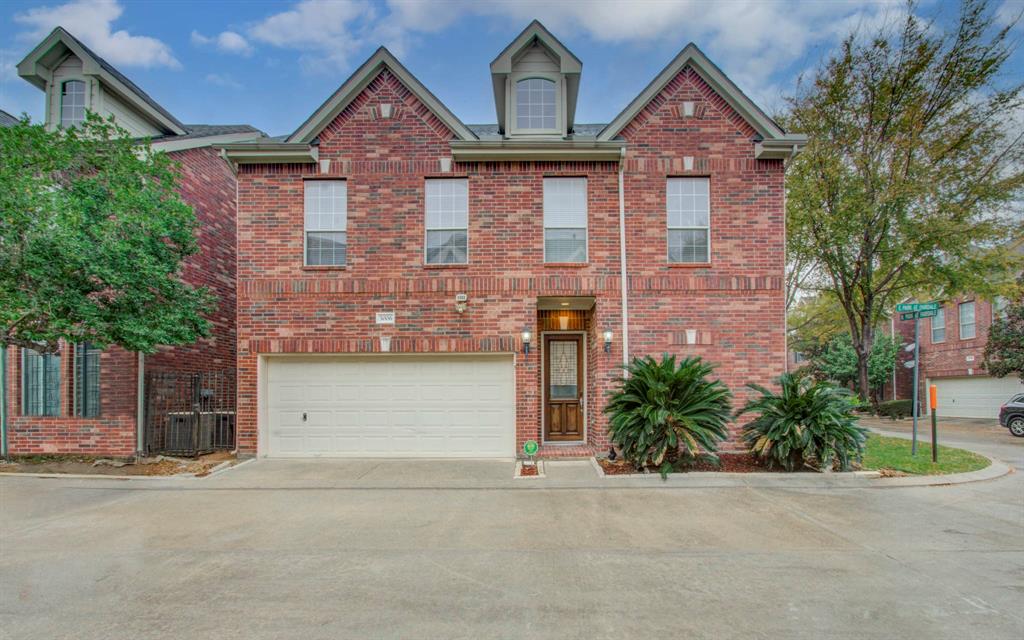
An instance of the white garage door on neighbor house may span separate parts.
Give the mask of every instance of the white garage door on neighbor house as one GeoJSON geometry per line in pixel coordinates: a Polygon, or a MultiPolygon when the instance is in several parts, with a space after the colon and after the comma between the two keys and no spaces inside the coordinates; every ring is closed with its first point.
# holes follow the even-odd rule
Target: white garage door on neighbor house
{"type": "Polygon", "coordinates": [[[364,356],[269,357],[266,362],[265,412],[267,424],[261,431],[260,453],[275,457],[511,457],[515,455],[514,398],[514,368],[512,355],[380,355],[364,356]]]}
{"type": "Polygon", "coordinates": [[[1016,394],[1024,391],[1024,387],[1018,377],[1014,376],[999,378],[981,376],[956,378],[934,379],[930,384],[935,384],[938,396],[937,412],[938,416],[998,419],[999,407],[1016,394]]]}

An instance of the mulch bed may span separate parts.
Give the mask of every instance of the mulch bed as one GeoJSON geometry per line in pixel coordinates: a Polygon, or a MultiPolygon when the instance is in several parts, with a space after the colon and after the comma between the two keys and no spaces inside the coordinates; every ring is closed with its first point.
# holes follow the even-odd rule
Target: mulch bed
{"type": "Polygon", "coordinates": [[[520,477],[535,477],[539,475],[537,465],[521,465],[519,473],[520,477]]]}
{"type": "MultiPolygon", "coordinates": [[[[750,473],[759,472],[766,472],[787,473],[784,469],[777,467],[770,469],[752,454],[748,453],[725,453],[719,455],[719,464],[703,460],[697,460],[683,468],[674,471],[671,473],[706,472],[750,473]]],[[[613,462],[604,458],[599,458],[598,462],[606,475],[622,475],[639,473],[631,463],[620,459],[613,462]]],[[[658,473],[658,469],[648,469],[648,473],[658,473]]],[[[800,472],[812,472],[808,468],[800,472]]]]}
{"type": "Polygon", "coordinates": [[[15,457],[9,462],[0,462],[0,473],[60,474],[134,476],[169,476],[183,474],[194,474],[201,477],[209,474],[212,468],[226,460],[234,460],[235,456],[229,451],[218,451],[191,459],[152,458],[136,463],[94,456],[68,455],[46,455],[15,457]]]}

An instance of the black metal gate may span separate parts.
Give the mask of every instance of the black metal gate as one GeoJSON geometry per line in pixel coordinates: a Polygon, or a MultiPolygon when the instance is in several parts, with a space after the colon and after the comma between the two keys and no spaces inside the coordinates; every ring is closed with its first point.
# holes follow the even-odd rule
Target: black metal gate
{"type": "Polygon", "coordinates": [[[152,372],[145,375],[145,430],[147,455],[164,454],[193,456],[219,449],[235,449],[235,380],[233,370],[217,372],[180,373],[152,372]]]}

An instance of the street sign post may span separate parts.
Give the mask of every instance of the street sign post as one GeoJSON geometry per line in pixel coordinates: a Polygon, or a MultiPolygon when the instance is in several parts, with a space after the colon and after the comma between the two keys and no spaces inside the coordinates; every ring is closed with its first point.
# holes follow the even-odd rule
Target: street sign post
{"type": "MultiPolygon", "coordinates": [[[[939,305],[937,301],[920,303],[901,303],[896,305],[896,311],[900,313],[900,320],[914,320],[914,342],[913,347],[914,357],[912,363],[903,363],[909,368],[913,367],[913,390],[912,411],[913,418],[912,441],[912,456],[916,456],[919,412],[918,392],[919,382],[919,326],[921,318],[929,318],[937,316],[939,305]]],[[[933,439],[933,456],[935,448],[933,439]]]]}

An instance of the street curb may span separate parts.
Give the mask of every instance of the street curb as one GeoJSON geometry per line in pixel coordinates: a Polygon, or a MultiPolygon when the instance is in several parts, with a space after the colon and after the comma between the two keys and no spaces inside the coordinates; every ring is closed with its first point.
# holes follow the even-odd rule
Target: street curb
{"type": "Polygon", "coordinates": [[[680,481],[687,479],[726,480],[764,480],[769,479],[773,481],[765,485],[775,487],[782,486],[776,480],[798,479],[802,481],[811,479],[826,481],[818,483],[823,487],[830,487],[849,481],[872,480],[880,477],[880,471],[865,471],[822,473],[803,472],[799,473],[765,472],[751,472],[747,473],[727,472],[708,472],[704,471],[696,472],[670,474],[664,481],[658,473],[638,474],[606,474],[594,456],[589,459],[599,478],[606,479],[656,479],[661,482],[680,481]]]}
{"type": "Polygon", "coordinates": [[[972,450],[971,452],[984,457],[990,462],[989,466],[976,471],[953,474],[918,476],[907,476],[880,478],[876,481],[877,488],[893,488],[939,486],[945,486],[981,482],[996,479],[1013,473],[1013,469],[1008,465],[998,460],[972,450]]]}

